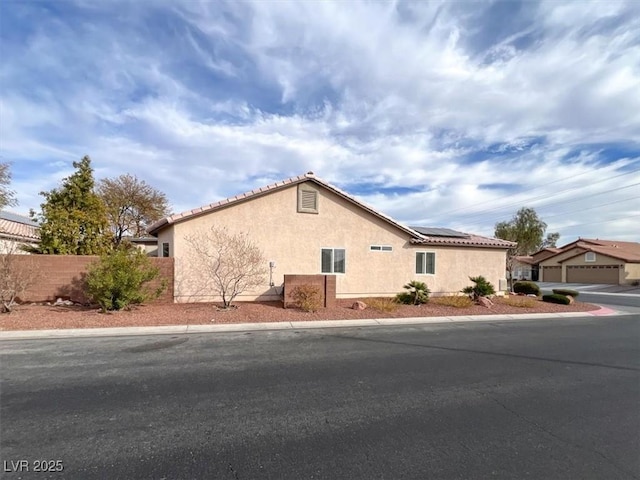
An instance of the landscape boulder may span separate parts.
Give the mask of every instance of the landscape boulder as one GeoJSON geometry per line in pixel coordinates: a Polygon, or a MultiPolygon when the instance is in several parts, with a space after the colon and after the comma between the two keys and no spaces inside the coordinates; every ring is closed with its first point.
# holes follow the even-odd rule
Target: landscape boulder
{"type": "Polygon", "coordinates": [[[367,306],[364,302],[360,301],[353,302],[352,309],[357,310],[363,310],[367,308],[367,306]]]}
{"type": "Polygon", "coordinates": [[[494,304],[489,298],[485,297],[480,297],[476,300],[478,304],[487,308],[491,308],[494,304]]]}

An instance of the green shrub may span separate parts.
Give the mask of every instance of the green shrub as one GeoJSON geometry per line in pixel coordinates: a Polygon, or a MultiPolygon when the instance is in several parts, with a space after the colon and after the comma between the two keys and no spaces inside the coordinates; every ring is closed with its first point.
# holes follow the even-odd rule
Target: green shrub
{"type": "Polygon", "coordinates": [[[369,307],[378,311],[387,313],[392,312],[398,309],[398,302],[393,298],[370,298],[365,301],[369,307]]]}
{"type": "Polygon", "coordinates": [[[475,277],[468,277],[474,284],[473,286],[469,286],[464,288],[461,292],[467,294],[471,298],[475,300],[480,297],[484,297],[495,294],[495,288],[491,283],[487,281],[485,277],[481,276],[475,277]]]}
{"type": "Polygon", "coordinates": [[[575,290],[567,289],[554,289],[551,291],[555,294],[557,294],[567,296],[572,296],[570,297],[576,298],[579,294],[579,292],[575,290]]]}
{"type": "Polygon", "coordinates": [[[89,267],[87,278],[87,292],[89,297],[105,311],[128,309],[131,305],[140,304],[147,300],[160,296],[166,286],[166,281],[161,282],[160,286],[154,290],[149,289],[148,283],[157,278],[159,274],[159,269],[152,265],[151,261],[143,252],[136,250],[116,249],[100,258],[89,267]]]}
{"type": "Polygon", "coordinates": [[[541,296],[541,291],[539,287],[536,283],[527,281],[517,281],[513,286],[513,290],[515,293],[527,295],[533,294],[537,296],[541,296]]]}
{"type": "Polygon", "coordinates": [[[570,300],[567,296],[553,293],[555,294],[542,295],[542,299],[544,302],[560,304],[568,305],[570,304],[570,300]]]}
{"type": "Polygon", "coordinates": [[[315,312],[323,307],[322,300],[322,294],[320,288],[316,286],[308,284],[304,284],[295,287],[292,291],[291,295],[297,307],[306,312],[315,312]]]}
{"type": "Polygon", "coordinates": [[[473,302],[469,296],[444,296],[442,297],[436,297],[431,300],[434,303],[439,305],[455,307],[456,308],[467,308],[473,305],[473,302]]]}
{"type": "Polygon", "coordinates": [[[408,291],[400,293],[396,296],[396,300],[400,303],[405,304],[419,305],[429,302],[429,297],[430,291],[424,282],[412,281],[402,287],[408,291]]]}

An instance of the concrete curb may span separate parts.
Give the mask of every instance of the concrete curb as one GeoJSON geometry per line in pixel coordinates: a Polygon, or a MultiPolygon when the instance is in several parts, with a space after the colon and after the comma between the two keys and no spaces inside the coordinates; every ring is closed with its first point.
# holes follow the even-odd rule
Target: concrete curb
{"type": "Polygon", "coordinates": [[[543,319],[572,318],[588,316],[607,316],[624,315],[624,313],[606,308],[587,312],[514,314],[479,315],[469,316],[435,317],[415,317],[345,320],[301,321],[257,323],[224,324],[216,325],[181,325],[138,327],[124,327],[42,330],[0,331],[0,340],[44,339],[65,338],[131,336],[212,333],[224,333],[250,331],[289,330],[354,327],[386,326],[401,325],[418,325],[422,324],[509,321],[543,319]]]}

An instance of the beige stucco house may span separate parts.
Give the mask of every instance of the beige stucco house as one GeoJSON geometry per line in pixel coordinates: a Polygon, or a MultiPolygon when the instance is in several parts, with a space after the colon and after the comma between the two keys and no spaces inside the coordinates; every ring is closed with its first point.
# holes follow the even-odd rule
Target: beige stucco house
{"type": "Polygon", "coordinates": [[[16,254],[25,254],[26,252],[19,247],[26,246],[36,247],[40,240],[38,224],[30,218],[22,215],[4,211],[0,211],[0,254],[5,254],[9,253],[16,254]]]}
{"type": "Polygon", "coordinates": [[[540,281],[549,282],[617,284],[629,284],[640,281],[640,243],[634,242],[624,242],[612,240],[588,239],[580,239],[562,247],[539,262],[541,275],[540,281]]]}
{"type": "Polygon", "coordinates": [[[263,252],[269,273],[261,287],[239,296],[238,300],[274,300],[280,298],[284,274],[330,274],[336,276],[336,296],[340,298],[396,295],[408,281],[418,280],[426,283],[434,295],[458,292],[470,283],[469,276],[483,275],[498,288],[500,280],[504,278],[505,251],[513,244],[501,240],[442,229],[424,229],[404,226],[309,172],[268,186],[199,208],[161,219],[149,228],[149,233],[158,238],[158,256],[175,257],[175,299],[179,302],[220,300],[210,291],[203,291],[199,280],[205,277],[199,264],[191,258],[193,252],[188,239],[201,238],[211,226],[224,227],[231,233],[246,233],[263,252]]]}

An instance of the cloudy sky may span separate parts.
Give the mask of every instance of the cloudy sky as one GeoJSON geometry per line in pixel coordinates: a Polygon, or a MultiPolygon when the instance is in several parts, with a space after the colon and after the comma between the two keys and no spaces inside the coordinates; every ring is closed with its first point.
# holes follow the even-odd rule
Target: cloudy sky
{"type": "Polygon", "coordinates": [[[23,213],[40,205],[39,191],[51,189],[72,172],[71,163],[86,154],[92,157],[97,179],[131,173],[167,194],[175,211],[189,209],[310,170],[404,224],[447,227],[492,236],[494,223],[509,219],[521,206],[533,207],[566,244],[579,236],[640,241],[640,1],[463,2],[255,1],[70,1],[4,0],[0,6],[0,161],[12,163],[13,183],[20,205],[13,210],[23,213]]]}

